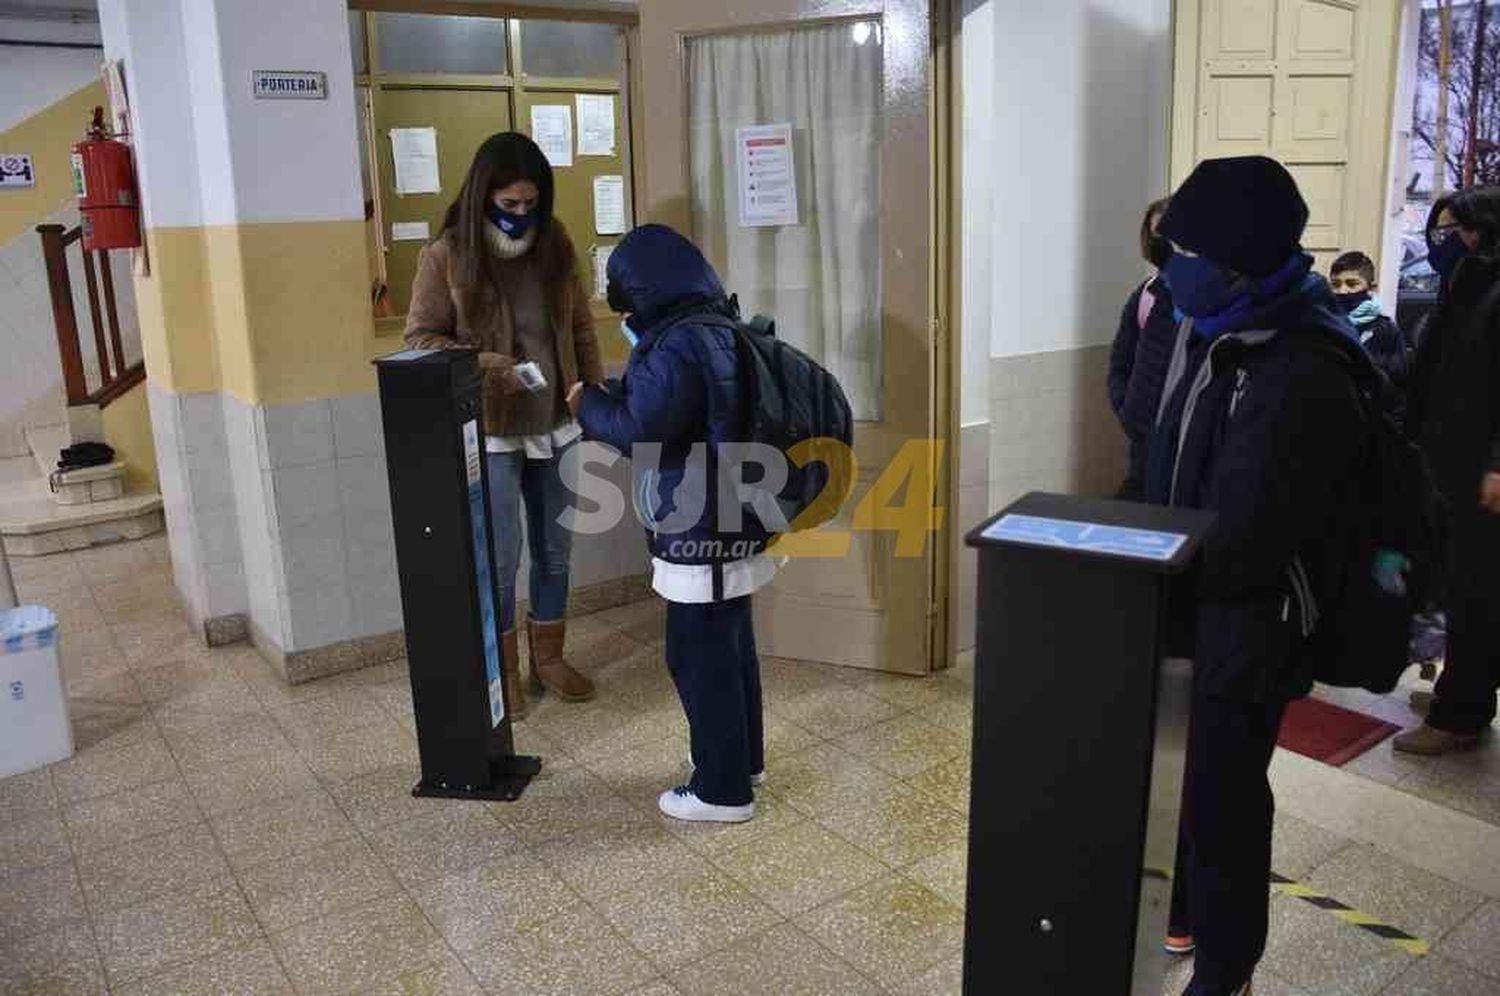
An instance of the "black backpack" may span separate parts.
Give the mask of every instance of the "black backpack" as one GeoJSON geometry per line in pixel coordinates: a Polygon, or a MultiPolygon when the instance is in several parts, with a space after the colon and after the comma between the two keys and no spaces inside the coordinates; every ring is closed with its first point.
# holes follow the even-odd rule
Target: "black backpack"
{"type": "MultiPolygon", "coordinates": [[[[781,529],[763,522],[765,533],[800,532],[820,527],[838,514],[853,488],[853,414],[845,393],[835,377],[805,353],[777,337],[774,320],[758,315],[746,323],[718,311],[685,316],[681,321],[726,327],[735,333],[738,367],[744,382],[747,408],[743,441],[767,445],[787,456],[788,481],[775,497],[788,528],[781,529]],[[800,444],[819,439],[833,440],[852,458],[827,460],[796,451],[800,444]]],[[[731,300],[730,311],[737,311],[737,304],[731,300]]]]}
{"type": "Polygon", "coordinates": [[[1386,378],[1364,356],[1331,346],[1325,348],[1337,353],[1356,383],[1368,429],[1356,487],[1349,507],[1340,511],[1346,526],[1345,567],[1338,590],[1321,592],[1317,620],[1307,648],[1315,679],[1327,685],[1363,688],[1381,695],[1394,689],[1408,666],[1412,618],[1425,607],[1427,595],[1439,570],[1443,543],[1443,507],[1424,454],[1406,437],[1391,418],[1386,378]],[[1404,554],[1411,563],[1405,594],[1391,594],[1382,589],[1372,573],[1378,551],[1385,549],[1404,554]]]}

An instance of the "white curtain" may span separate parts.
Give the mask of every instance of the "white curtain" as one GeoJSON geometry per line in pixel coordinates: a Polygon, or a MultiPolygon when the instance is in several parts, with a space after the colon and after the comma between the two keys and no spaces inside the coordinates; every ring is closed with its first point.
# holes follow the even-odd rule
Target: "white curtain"
{"type": "MultiPolygon", "coordinates": [[[[778,334],[825,365],[842,383],[858,420],[879,420],[881,411],[881,183],[882,33],[877,23],[849,22],[774,32],[690,38],[687,48],[694,236],[719,271],[730,293],[738,293],[745,316],[761,312],[777,320],[778,334]],[[798,196],[798,225],[760,228],[740,226],[735,135],[741,126],[791,124],[798,196]]],[[[909,191],[904,195],[926,198],[928,191],[909,191]]]]}

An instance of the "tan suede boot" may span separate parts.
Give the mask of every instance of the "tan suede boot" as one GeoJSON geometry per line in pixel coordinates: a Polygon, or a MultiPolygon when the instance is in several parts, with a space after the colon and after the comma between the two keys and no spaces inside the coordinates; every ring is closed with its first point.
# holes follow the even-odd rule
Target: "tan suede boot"
{"type": "Polygon", "coordinates": [[[569,665],[564,656],[566,621],[539,622],[528,616],[527,628],[533,686],[540,685],[564,701],[573,702],[587,701],[595,697],[596,690],[592,681],[569,665]]]}
{"type": "Polygon", "coordinates": [[[502,633],[502,680],[508,713],[513,720],[523,719],[529,710],[525,688],[520,675],[518,632],[512,629],[502,633]]]}

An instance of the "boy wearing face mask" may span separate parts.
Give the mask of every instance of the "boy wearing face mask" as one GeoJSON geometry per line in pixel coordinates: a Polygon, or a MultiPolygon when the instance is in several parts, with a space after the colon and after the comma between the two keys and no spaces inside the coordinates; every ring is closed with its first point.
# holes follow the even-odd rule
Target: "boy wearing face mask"
{"type": "Polygon", "coordinates": [[[1359,483],[1357,438],[1367,430],[1352,366],[1370,362],[1353,340],[1352,328],[1299,243],[1309,212],[1291,175],[1278,163],[1262,156],[1202,162],[1177,192],[1159,226],[1175,249],[1163,270],[1182,322],[1147,457],[1146,488],[1149,501],[1217,513],[1189,602],[1196,625],[1191,723],[1169,950],[1197,952],[1187,996],[1245,996],[1265,944],[1274,802],[1266,774],[1286,704],[1312,686],[1304,653],[1318,591],[1340,591],[1346,572],[1370,567],[1345,563],[1344,512],[1359,483]]]}
{"type": "Polygon", "coordinates": [[[1360,343],[1380,370],[1384,373],[1398,394],[1404,395],[1409,377],[1410,347],[1405,335],[1392,319],[1383,313],[1382,304],[1376,295],[1375,266],[1371,258],[1362,252],[1352,251],[1338,257],[1330,269],[1330,282],[1337,305],[1349,318],[1354,327],[1360,343]]]}

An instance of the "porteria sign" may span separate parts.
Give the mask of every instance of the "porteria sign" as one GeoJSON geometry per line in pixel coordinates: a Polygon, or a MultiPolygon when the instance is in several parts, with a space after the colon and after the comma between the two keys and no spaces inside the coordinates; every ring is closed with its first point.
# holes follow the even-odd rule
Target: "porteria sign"
{"type": "Polygon", "coordinates": [[[253,70],[253,94],[256,99],[291,99],[318,100],[327,98],[326,74],[322,72],[253,70]]]}

